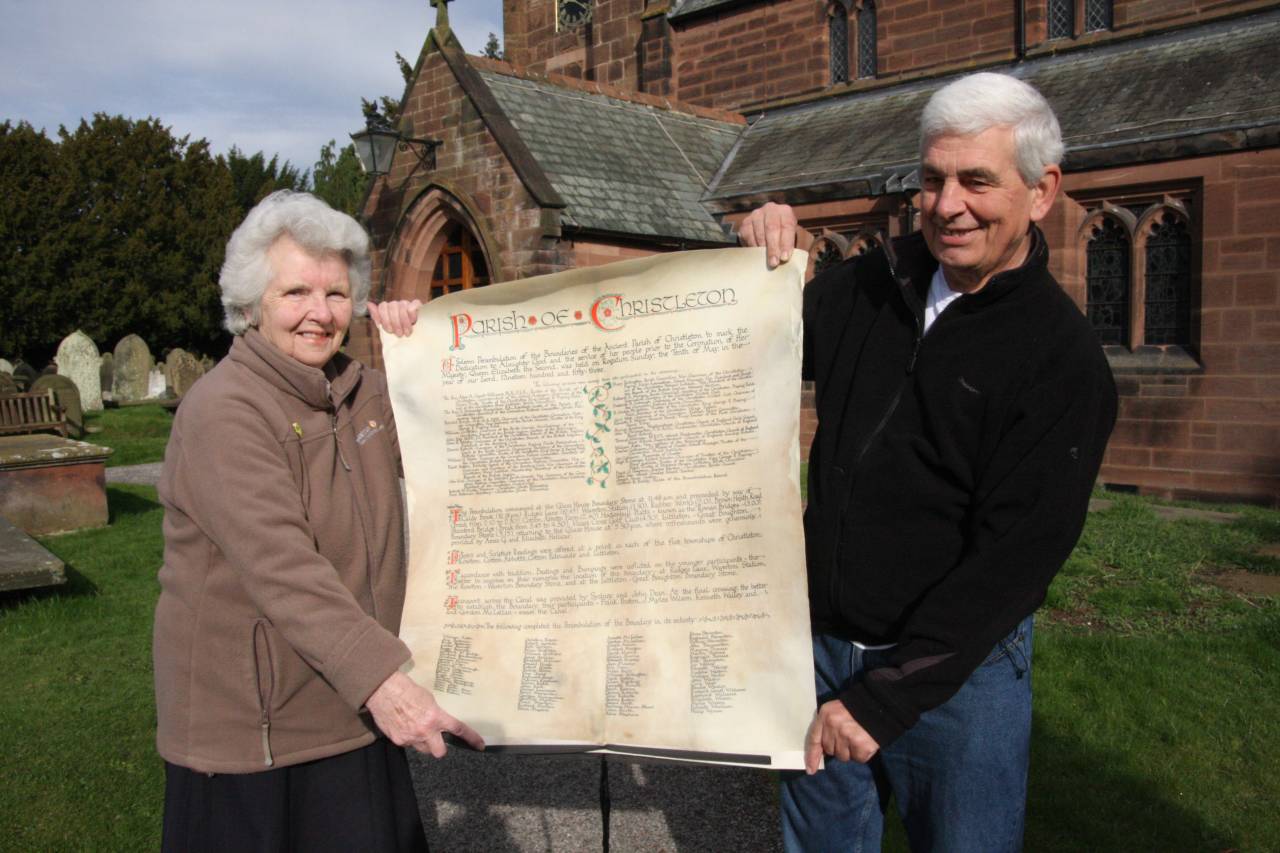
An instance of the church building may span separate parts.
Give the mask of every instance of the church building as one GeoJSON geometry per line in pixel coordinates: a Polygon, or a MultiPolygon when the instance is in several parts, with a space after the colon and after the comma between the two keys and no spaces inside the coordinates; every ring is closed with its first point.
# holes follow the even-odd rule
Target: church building
{"type": "MultiPolygon", "coordinates": [[[[1015,75],[1043,91],[1059,116],[1067,148],[1063,193],[1042,227],[1049,242],[1052,272],[1094,325],[1111,363],[1122,401],[1100,478],[1110,488],[1178,498],[1280,503],[1280,61],[1280,1],[1250,0],[504,0],[505,62],[467,54],[448,25],[448,0],[431,0],[437,13],[403,97],[398,132],[407,139],[373,186],[363,214],[374,240],[374,299],[431,298],[460,289],[668,251],[737,245],[733,224],[766,200],[790,203],[815,237],[809,273],[918,227],[918,115],[931,93],[959,75],[983,69],[1015,75]]],[[[371,364],[381,364],[376,340],[363,320],[354,325],[348,351],[371,364]]]]}

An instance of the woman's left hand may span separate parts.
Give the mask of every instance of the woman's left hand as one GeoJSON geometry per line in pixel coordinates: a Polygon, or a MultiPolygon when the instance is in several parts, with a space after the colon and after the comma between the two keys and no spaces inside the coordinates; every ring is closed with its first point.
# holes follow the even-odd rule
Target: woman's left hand
{"type": "Polygon", "coordinates": [[[369,314],[378,328],[400,337],[405,337],[411,334],[418,317],[418,312],[423,302],[415,299],[411,301],[403,300],[390,301],[378,304],[372,302],[368,303],[369,314]]]}

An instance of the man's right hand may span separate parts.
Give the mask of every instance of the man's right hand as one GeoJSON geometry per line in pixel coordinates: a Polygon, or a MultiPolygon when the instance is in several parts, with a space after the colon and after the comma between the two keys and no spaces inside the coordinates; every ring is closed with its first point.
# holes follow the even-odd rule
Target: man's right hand
{"type": "Polygon", "coordinates": [[[790,259],[792,252],[797,246],[806,250],[813,242],[812,235],[799,227],[794,211],[790,206],[768,202],[748,215],[738,226],[739,241],[744,245],[754,247],[765,246],[768,266],[772,268],[790,259]]]}
{"type": "Polygon", "coordinates": [[[411,746],[419,751],[441,758],[447,753],[442,734],[446,732],[458,737],[477,750],[484,749],[484,740],[471,727],[453,717],[437,704],[432,693],[398,670],[385,680],[364,703],[379,728],[397,746],[411,746]]]}
{"type": "Polygon", "coordinates": [[[873,737],[855,720],[841,700],[836,699],[827,702],[820,706],[810,727],[806,739],[805,762],[807,774],[812,775],[818,771],[823,754],[845,761],[855,761],[866,764],[878,751],[880,747],[873,737]]]}

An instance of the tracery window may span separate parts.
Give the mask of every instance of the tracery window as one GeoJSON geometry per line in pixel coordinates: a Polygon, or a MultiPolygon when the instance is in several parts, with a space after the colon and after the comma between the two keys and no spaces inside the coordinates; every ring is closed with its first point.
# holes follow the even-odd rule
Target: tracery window
{"type": "Polygon", "coordinates": [[[814,276],[819,275],[844,260],[844,255],[839,246],[832,240],[824,240],[815,248],[814,265],[814,276]]]}
{"type": "Polygon", "coordinates": [[[1091,32],[1109,30],[1113,27],[1113,5],[1112,0],[1085,0],[1084,11],[1084,32],[1091,32]]]}
{"type": "Polygon", "coordinates": [[[1195,269],[1197,262],[1192,214],[1193,192],[1179,189],[1171,194],[1149,194],[1081,202],[1089,213],[1079,233],[1085,261],[1086,312],[1102,343],[1134,349],[1143,346],[1175,346],[1192,349],[1195,342],[1195,269]]]}
{"type": "Polygon", "coordinates": [[[1075,0],[1048,0],[1048,38],[1051,40],[1063,38],[1069,38],[1074,35],[1075,5],[1075,0]]]}
{"type": "Polygon", "coordinates": [[[857,78],[868,78],[877,76],[877,16],[875,0],[863,0],[857,14],[857,78]]]}
{"type": "Polygon", "coordinates": [[[1149,345],[1168,344],[1185,344],[1190,340],[1191,242],[1187,221],[1173,212],[1163,212],[1153,225],[1146,239],[1145,254],[1145,293],[1144,342],[1149,345]]]}
{"type": "Polygon", "coordinates": [[[849,55],[848,12],[842,4],[837,2],[831,4],[828,11],[829,20],[830,75],[832,84],[843,83],[849,81],[849,55]]]}
{"type": "Polygon", "coordinates": [[[885,239],[885,223],[879,218],[869,221],[861,217],[857,220],[823,224],[807,222],[806,227],[814,229],[820,235],[809,249],[810,263],[807,280],[848,259],[864,255],[881,244],[885,239]]]}
{"type": "Polygon", "coordinates": [[[1112,216],[1099,218],[1092,227],[1087,249],[1087,312],[1089,318],[1102,344],[1128,344],[1131,284],[1130,241],[1126,228],[1112,216]]]}

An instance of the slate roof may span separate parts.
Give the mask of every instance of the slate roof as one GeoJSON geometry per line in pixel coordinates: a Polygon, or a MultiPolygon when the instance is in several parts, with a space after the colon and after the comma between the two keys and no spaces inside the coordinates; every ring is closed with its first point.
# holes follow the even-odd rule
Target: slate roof
{"type": "MultiPolygon", "coordinates": [[[[1069,170],[1280,143],[1280,62],[1276,61],[1275,46],[1280,39],[1280,12],[1270,12],[1146,39],[1034,59],[1005,70],[1038,86],[1054,107],[1064,131],[1069,170]]],[[[734,208],[753,196],[782,192],[790,199],[874,195],[895,190],[914,177],[919,114],[929,96],[951,78],[906,85],[781,109],[764,114],[750,126],[704,199],[717,209],[734,208]]]]}
{"type": "Polygon", "coordinates": [[[567,207],[562,213],[564,224],[597,231],[718,243],[733,242],[699,200],[744,126],[705,118],[542,82],[481,70],[479,74],[567,207]]]}
{"type": "Polygon", "coordinates": [[[670,20],[678,20],[706,12],[720,11],[735,6],[743,5],[750,2],[759,2],[759,0],[676,0],[668,14],[670,20]]]}

